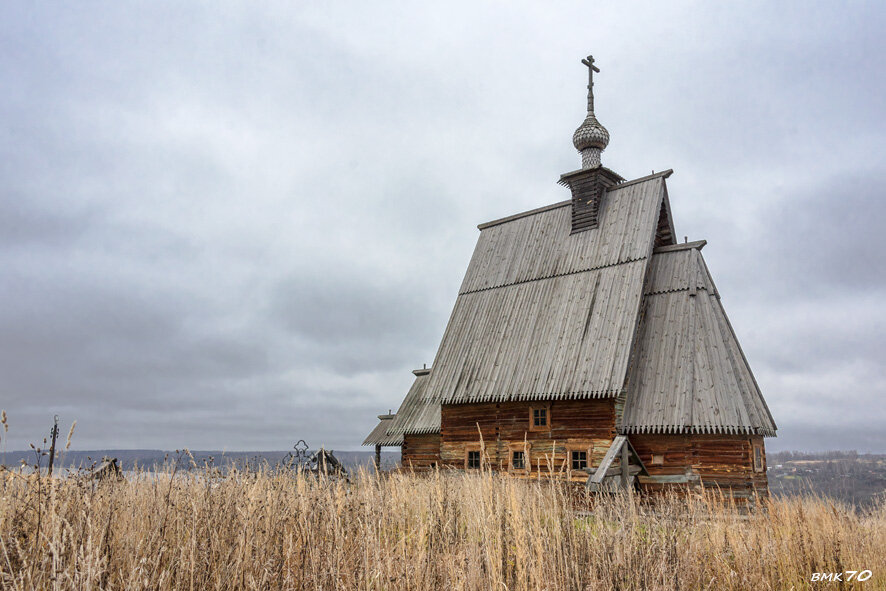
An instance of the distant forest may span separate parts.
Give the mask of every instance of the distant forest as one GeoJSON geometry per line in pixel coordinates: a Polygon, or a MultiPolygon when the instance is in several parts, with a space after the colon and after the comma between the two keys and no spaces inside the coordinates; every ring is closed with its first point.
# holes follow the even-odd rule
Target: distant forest
{"type": "Polygon", "coordinates": [[[811,493],[836,499],[859,508],[865,508],[877,503],[886,502],[886,454],[861,454],[855,451],[804,452],[787,451],[768,454],[768,473],[770,489],[773,494],[783,496],[811,493]]]}

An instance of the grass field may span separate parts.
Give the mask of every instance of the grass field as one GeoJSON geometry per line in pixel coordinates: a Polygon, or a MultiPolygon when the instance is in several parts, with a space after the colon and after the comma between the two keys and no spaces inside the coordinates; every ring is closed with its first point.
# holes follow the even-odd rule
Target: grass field
{"type": "Polygon", "coordinates": [[[397,474],[380,477],[362,471],[346,483],[290,473],[235,473],[211,477],[206,471],[168,471],[130,476],[125,481],[101,483],[74,478],[56,479],[0,471],[0,577],[3,589],[257,589],[474,589],[628,589],[645,590],[704,589],[733,590],[846,588],[881,589],[886,586],[886,506],[864,513],[818,498],[772,499],[745,515],[712,496],[663,499],[654,504],[627,497],[587,498],[549,482],[528,482],[486,473],[467,476],[443,473],[424,476],[397,474]],[[874,573],[868,581],[844,584],[810,582],[813,573],[864,570],[874,573]]]}

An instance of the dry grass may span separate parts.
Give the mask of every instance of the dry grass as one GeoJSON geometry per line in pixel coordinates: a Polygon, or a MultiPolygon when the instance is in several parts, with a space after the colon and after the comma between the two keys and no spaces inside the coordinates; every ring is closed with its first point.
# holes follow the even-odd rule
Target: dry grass
{"type": "Polygon", "coordinates": [[[213,479],[205,474],[166,471],[156,475],[143,474],[120,482],[95,483],[0,472],[0,580],[4,589],[479,589],[693,589],[784,589],[825,588],[809,582],[812,572],[871,569],[875,575],[868,582],[847,585],[863,589],[883,588],[886,574],[886,508],[862,515],[823,499],[767,500],[757,512],[746,516],[710,498],[665,499],[653,507],[625,497],[578,500],[556,484],[515,480],[490,474],[464,476],[440,473],[424,477],[400,474],[380,478],[363,472],[347,483],[294,474],[236,473],[213,479]],[[593,515],[575,511],[582,503],[593,515]]]}

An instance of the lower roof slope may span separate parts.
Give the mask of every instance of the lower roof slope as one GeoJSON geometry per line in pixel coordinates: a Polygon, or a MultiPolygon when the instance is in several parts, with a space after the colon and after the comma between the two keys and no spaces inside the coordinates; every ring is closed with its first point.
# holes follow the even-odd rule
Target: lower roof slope
{"type": "Polygon", "coordinates": [[[427,396],[426,388],[429,381],[431,369],[420,369],[412,371],[416,376],[415,381],[401,404],[392,423],[388,426],[387,433],[391,435],[398,435],[402,438],[405,434],[422,434],[440,432],[441,412],[439,397],[427,396]]]}
{"type": "Polygon", "coordinates": [[[366,446],[370,445],[391,446],[398,446],[402,445],[403,439],[403,435],[388,435],[387,431],[395,416],[394,414],[378,415],[379,422],[376,426],[363,442],[362,445],[366,446]]]}
{"type": "Polygon", "coordinates": [[[723,308],[718,294],[696,243],[679,250],[669,247],[669,251],[653,255],[644,297],[642,319],[634,353],[621,429],[622,433],[711,433],[775,435],[776,427],[723,308]]]}

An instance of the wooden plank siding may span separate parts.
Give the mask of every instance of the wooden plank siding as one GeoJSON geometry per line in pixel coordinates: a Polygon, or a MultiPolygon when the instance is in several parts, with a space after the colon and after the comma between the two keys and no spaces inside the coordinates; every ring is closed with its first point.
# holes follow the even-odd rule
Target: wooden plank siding
{"type": "MultiPolygon", "coordinates": [[[[440,455],[441,465],[460,469],[464,468],[466,451],[479,449],[481,438],[485,449],[485,460],[493,470],[508,471],[511,449],[521,449],[525,441],[528,447],[527,462],[531,467],[517,475],[537,476],[568,469],[567,452],[572,449],[588,451],[588,467],[592,468],[599,464],[615,435],[615,399],[587,399],[581,400],[536,401],[443,405],[441,411],[441,432],[440,455]],[[530,408],[545,406],[549,411],[549,428],[545,430],[530,430],[530,408]]],[[[573,479],[583,481],[587,479],[587,473],[575,473],[573,479]]]]}
{"type": "Polygon", "coordinates": [[[441,439],[440,434],[436,433],[430,434],[407,434],[403,436],[403,443],[401,449],[401,466],[405,469],[410,469],[418,471],[431,469],[440,465],[440,447],[441,439]]]}
{"type": "MultiPolygon", "coordinates": [[[[765,446],[763,452],[762,471],[755,471],[753,461],[753,445],[764,446],[763,436],[721,435],[650,435],[632,434],[630,440],[651,476],[673,476],[687,474],[698,475],[701,484],[706,487],[717,487],[728,490],[737,496],[754,493],[764,496],[768,494],[768,481],[766,473],[765,446]],[[653,455],[662,456],[663,462],[660,466],[653,463],[653,455]]],[[[660,490],[670,485],[647,482],[642,487],[650,492],[660,490]]]]}

